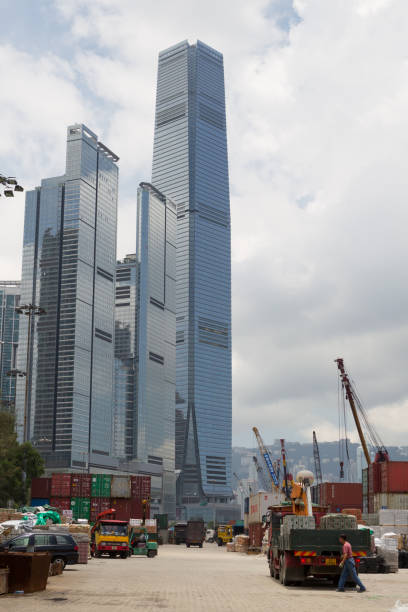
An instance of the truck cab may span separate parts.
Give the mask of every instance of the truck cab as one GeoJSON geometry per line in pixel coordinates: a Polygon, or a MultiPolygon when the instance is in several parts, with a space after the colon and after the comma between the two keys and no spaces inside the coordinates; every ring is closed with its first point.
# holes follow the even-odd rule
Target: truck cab
{"type": "Polygon", "coordinates": [[[232,525],[219,525],[217,531],[217,542],[218,546],[222,546],[227,543],[232,542],[234,535],[234,530],[232,525]]]}
{"type": "Polygon", "coordinates": [[[92,530],[91,554],[96,557],[100,557],[105,554],[113,558],[119,556],[126,559],[129,555],[129,526],[127,521],[114,520],[110,519],[101,519],[96,522],[92,530]]]}

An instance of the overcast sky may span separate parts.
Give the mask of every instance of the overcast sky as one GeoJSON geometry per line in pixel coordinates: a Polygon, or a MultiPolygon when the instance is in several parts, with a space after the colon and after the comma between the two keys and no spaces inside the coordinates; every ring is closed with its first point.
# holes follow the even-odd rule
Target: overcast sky
{"type": "MultiPolygon", "coordinates": [[[[66,126],[76,122],[86,123],[120,158],[118,257],[135,250],[135,201],[138,182],[150,179],[157,59],[158,51],[182,40],[201,40],[224,53],[226,85],[232,220],[233,318],[233,443],[254,446],[251,427],[256,424],[267,441],[277,438],[310,441],[314,428],[320,440],[337,440],[337,372],[333,359],[343,356],[385,444],[408,444],[408,288],[407,275],[408,181],[407,162],[408,140],[408,2],[402,0],[156,0],[1,0],[2,30],[0,45],[0,171],[17,176],[26,189],[34,188],[42,178],[64,173],[66,126]]],[[[0,279],[20,279],[24,196],[0,201],[0,279]]]]}

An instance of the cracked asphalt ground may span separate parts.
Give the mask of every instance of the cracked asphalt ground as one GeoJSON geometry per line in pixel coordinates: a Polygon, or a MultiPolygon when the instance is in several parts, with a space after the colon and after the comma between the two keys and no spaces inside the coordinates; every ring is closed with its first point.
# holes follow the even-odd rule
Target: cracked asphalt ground
{"type": "Polygon", "coordinates": [[[236,553],[227,553],[225,548],[219,548],[214,544],[205,544],[203,549],[193,548],[188,549],[184,546],[161,546],[158,557],[151,559],[133,557],[129,559],[91,559],[88,565],[68,566],[62,575],[49,578],[46,591],[28,595],[9,595],[0,597],[0,612],[43,612],[60,609],[64,612],[90,612],[100,610],[129,611],[133,610],[154,611],[208,611],[253,612],[271,610],[290,612],[334,612],[347,610],[360,612],[391,610],[398,599],[408,604],[408,570],[400,570],[398,574],[378,575],[361,575],[369,591],[361,595],[354,592],[336,593],[332,586],[284,587],[270,577],[265,558],[260,555],[247,555],[236,553]]]}

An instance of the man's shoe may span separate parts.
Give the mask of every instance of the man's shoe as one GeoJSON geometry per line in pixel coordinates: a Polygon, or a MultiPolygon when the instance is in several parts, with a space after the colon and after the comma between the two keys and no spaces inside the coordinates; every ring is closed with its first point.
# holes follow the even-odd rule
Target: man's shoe
{"type": "Polygon", "coordinates": [[[336,592],[345,592],[345,589],[343,588],[338,588],[337,587],[336,592]]]}
{"type": "Polygon", "coordinates": [[[366,591],[367,589],[365,588],[361,589],[361,588],[356,592],[361,593],[367,592],[366,591]]]}

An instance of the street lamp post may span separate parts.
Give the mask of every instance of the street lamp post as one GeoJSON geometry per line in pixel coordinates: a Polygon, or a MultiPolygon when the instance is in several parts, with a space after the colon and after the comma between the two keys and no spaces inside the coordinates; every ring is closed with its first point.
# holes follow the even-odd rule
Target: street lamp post
{"type": "Polygon", "coordinates": [[[27,442],[27,416],[28,408],[29,386],[31,383],[31,373],[30,368],[31,348],[32,322],[32,316],[39,316],[47,312],[42,308],[33,304],[27,304],[16,307],[15,311],[19,314],[23,314],[28,316],[27,350],[26,357],[26,375],[25,388],[24,409],[23,432],[23,442],[27,442]]]}
{"type": "Polygon", "coordinates": [[[14,197],[14,192],[23,192],[24,188],[20,185],[18,183],[15,177],[9,177],[0,173],[0,198],[2,194],[6,197],[14,197]]]}

